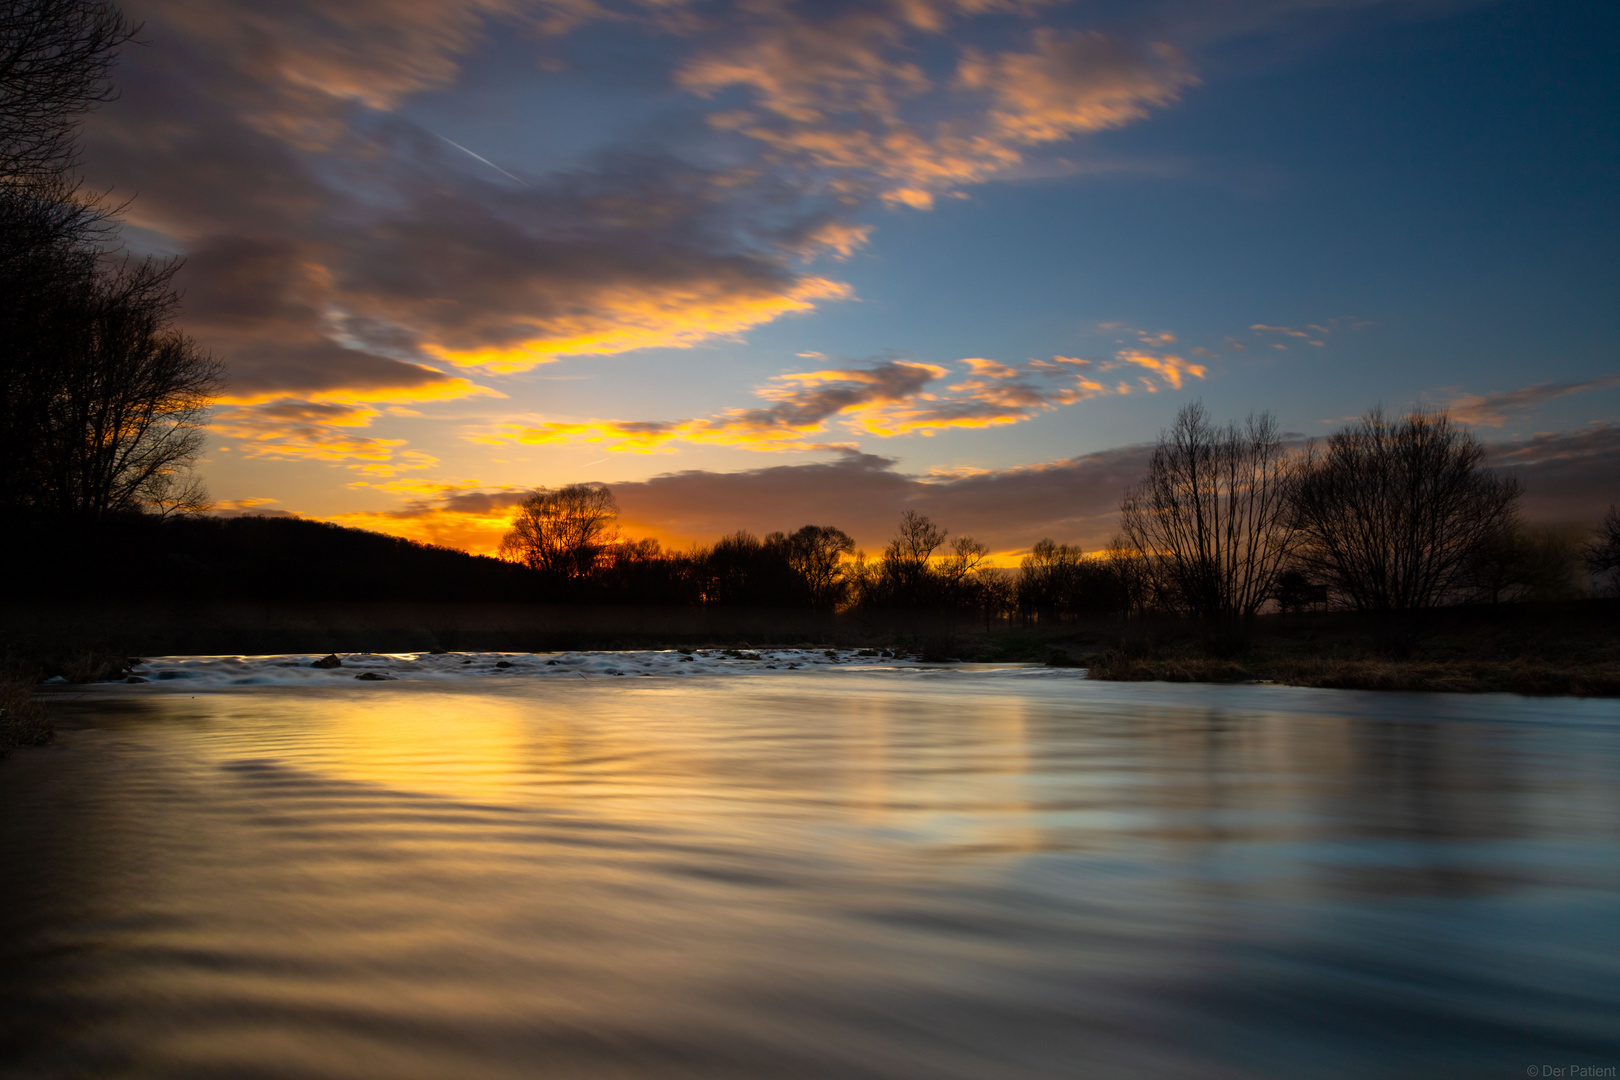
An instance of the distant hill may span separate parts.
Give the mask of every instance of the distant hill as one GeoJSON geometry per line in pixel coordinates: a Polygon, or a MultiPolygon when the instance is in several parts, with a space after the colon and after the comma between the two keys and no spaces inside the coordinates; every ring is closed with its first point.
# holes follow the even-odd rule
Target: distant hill
{"type": "Polygon", "coordinates": [[[166,519],[132,516],[99,523],[93,531],[57,522],[13,522],[8,532],[3,570],[7,597],[12,600],[173,598],[179,600],[514,601],[541,599],[538,576],[525,568],[491,558],[368,531],[292,517],[181,517],[166,519]]]}

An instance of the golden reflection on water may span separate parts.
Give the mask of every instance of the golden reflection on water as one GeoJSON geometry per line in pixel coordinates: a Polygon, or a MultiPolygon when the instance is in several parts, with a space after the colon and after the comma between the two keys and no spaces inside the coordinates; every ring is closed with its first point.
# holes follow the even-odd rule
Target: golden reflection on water
{"type": "Polygon", "coordinates": [[[526,702],[451,693],[397,695],[320,700],[322,768],[336,778],[470,801],[507,801],[517,797],[537,764],[550,771],[567,769],[573,754],[573,741],[565,725],[552,718],[536,718],[533,706],[526,702]]]}

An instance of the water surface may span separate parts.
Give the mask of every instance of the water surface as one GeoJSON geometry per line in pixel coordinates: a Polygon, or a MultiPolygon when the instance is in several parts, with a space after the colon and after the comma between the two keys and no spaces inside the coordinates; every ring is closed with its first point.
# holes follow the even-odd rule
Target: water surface
{"type": "Polygon", "coordinates": [[[1620,720],[1614,702],[1092,682],[1043,669],[902,670],[828,667],[642,678],[498,678],[181,688],[167,683],[64,696],[60,742],[0,762],[0,1072],[24,1077],[645,1078],[888,1078],[1525,1076],[1529,1067],[1620,1065],[1620,720]]]}

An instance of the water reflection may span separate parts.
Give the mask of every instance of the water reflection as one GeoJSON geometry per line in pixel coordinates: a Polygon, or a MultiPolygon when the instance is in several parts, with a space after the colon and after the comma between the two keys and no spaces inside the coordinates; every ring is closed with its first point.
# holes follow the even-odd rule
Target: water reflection
{"type": "Polygon", "coordinates": [[[1610,703],[1088,683],[1040,672],[824,672],[725,679],[419,684],[86,698],[59,746],[0,764],[0,1061],[19,1076],[626,1077],[905,1077],[1519,1075],[1532,1063],[1619,1064],[1620,953],[1613,914],[1620,891],[1620,727],[1610,703]]]}

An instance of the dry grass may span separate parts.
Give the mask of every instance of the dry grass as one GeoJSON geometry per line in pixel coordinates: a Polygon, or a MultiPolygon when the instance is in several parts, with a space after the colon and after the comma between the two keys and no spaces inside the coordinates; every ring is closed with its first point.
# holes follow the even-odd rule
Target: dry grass
{"type": "Polygon", "coordinates": [[[1125,681],[1210,682],[1244,682],[1258,677],[1247,669],[1231,661],[1196,657],[1181,657],[1166,659],[1133,658],[1117,652],[1109,652],[1088,658],[1080,665],[1088,668],[1089,677],[1100,680],[1125,681]]]}
{"type": "Polygon", "coordinates": [[[0,677],[0,755],[11,748],[22,746],[42,745],[50,741],[54,734],[54,726],[45,708],[33,698],[34,683],[32,679],[13,676],[0,677]]]}
{"type": "Polygon", "coordinates": [[[1485,692],[1512,692],[1521,694],[1620,697],[1620,664],[1558,664],[1528,661],[1404,661],[1368,659],[1284,658],[1238,662],[1200,657],[1134,658],[1113,651],[1089,658],[1090,677],[1110,681],[1233,682],[1268,681],[1305,687],[1474,693],[1485,692]]]}

